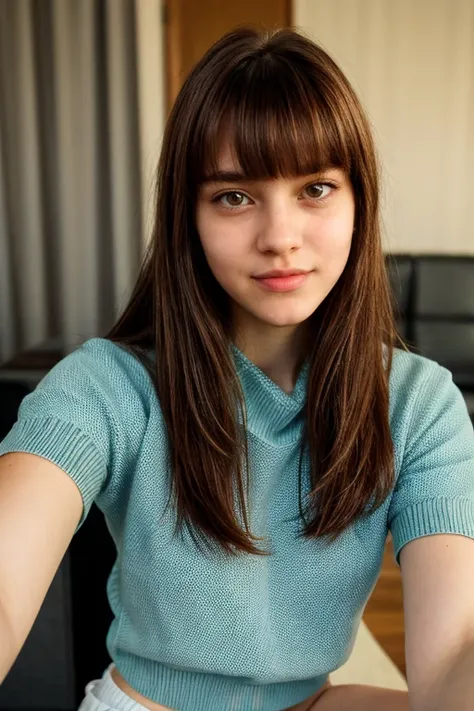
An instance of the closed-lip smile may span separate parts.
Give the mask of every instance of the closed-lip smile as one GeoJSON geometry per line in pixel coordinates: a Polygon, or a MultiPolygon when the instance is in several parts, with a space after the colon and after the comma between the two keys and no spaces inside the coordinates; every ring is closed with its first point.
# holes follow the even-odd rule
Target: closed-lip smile
{"type": "Polygon", "coordinates": [[[295,275],[307,274],[309,270],[298,269],[280,269],[270,270],[264,273],[255,276],[254,278],[258,279],[273,278],[282,278],[295,275]]]}

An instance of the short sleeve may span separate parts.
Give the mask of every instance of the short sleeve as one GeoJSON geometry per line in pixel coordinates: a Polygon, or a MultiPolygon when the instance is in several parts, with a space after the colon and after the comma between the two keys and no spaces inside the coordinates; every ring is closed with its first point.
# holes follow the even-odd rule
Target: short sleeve
{"type": "Polygon", "coordinates": [[[474,538],[474,432],[465,401],[458,387],[454,384],[450,371],[432,362],[429,374],[422,384],[413,408],[399,475],[389,506],[388,525],[392,534],[395,556],[398,564],[400,549],[410,541],[420,537],[441,533],[454,533],[474,538]]]}
{"type": "Polygon", "coordinates": [[[100,352],[97,348],[83,346],[61,360],[21,402],[16,422],[0,444],[0,455],[12,452],[25,452],[38,455],[53,462],[67,473],[75,481],[83,500],[83,512],[76,530],[81,527],[94,500],[105,483],[113,455],[114,441],[118,429],[111,396],[108,387],[100,352]]]}

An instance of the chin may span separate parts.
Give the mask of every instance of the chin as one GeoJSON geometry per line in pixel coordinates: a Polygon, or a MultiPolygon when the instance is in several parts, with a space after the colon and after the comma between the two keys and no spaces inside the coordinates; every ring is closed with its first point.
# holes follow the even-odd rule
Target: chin
{"type": "Polygon", "coordinates": [[[278,327],[298,326],[304,322],[314,313],[318,306],[313,307],[315,308],[295,309],[290,310],[282,309],[277,313],[258,313],[254,312],[253,315],[264,323],[278,327]]]}

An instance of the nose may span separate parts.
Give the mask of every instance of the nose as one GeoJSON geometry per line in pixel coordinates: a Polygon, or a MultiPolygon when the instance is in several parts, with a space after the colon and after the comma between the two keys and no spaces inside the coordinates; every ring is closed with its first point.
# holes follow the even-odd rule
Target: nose
{"type": "Polygon", "coordinates": [[[282,254],[300,248],[302,243],[302,227],[297,215],[291,208],[281,204],[267,207],[262,214],[257,233],[257,248],[263,252],[271,251],[275,253],[282,254]]]}

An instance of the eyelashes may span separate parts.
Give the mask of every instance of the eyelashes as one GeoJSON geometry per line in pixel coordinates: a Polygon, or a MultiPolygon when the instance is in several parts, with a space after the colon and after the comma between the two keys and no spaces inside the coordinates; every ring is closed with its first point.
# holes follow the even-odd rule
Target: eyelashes
{"type": "MultiPolygon", "coordinates": [[[[221,202],[223,198],[227,198],[229,196],[236,195],[248,200],[252,199],[242,191],[238,190],[229,190],[211,198],[211,204],[217,204],[225,209],[229,211],[239,210],[240,208],[247,207],[248,204],[230,205],[226,205],[221,202]]],[[[334,191],[338,189],[338,185],[330,181],[321,181],[312,183],[304,188],[303,192],[307,191],[309,188],[318,187],[318,188],[327,187],[331,189],[329,193],[321,198],[321,196],[313,197],[309,196],[308,199],[317,204],[323,204],[330,199],[334,192],[334,191]]]]}

